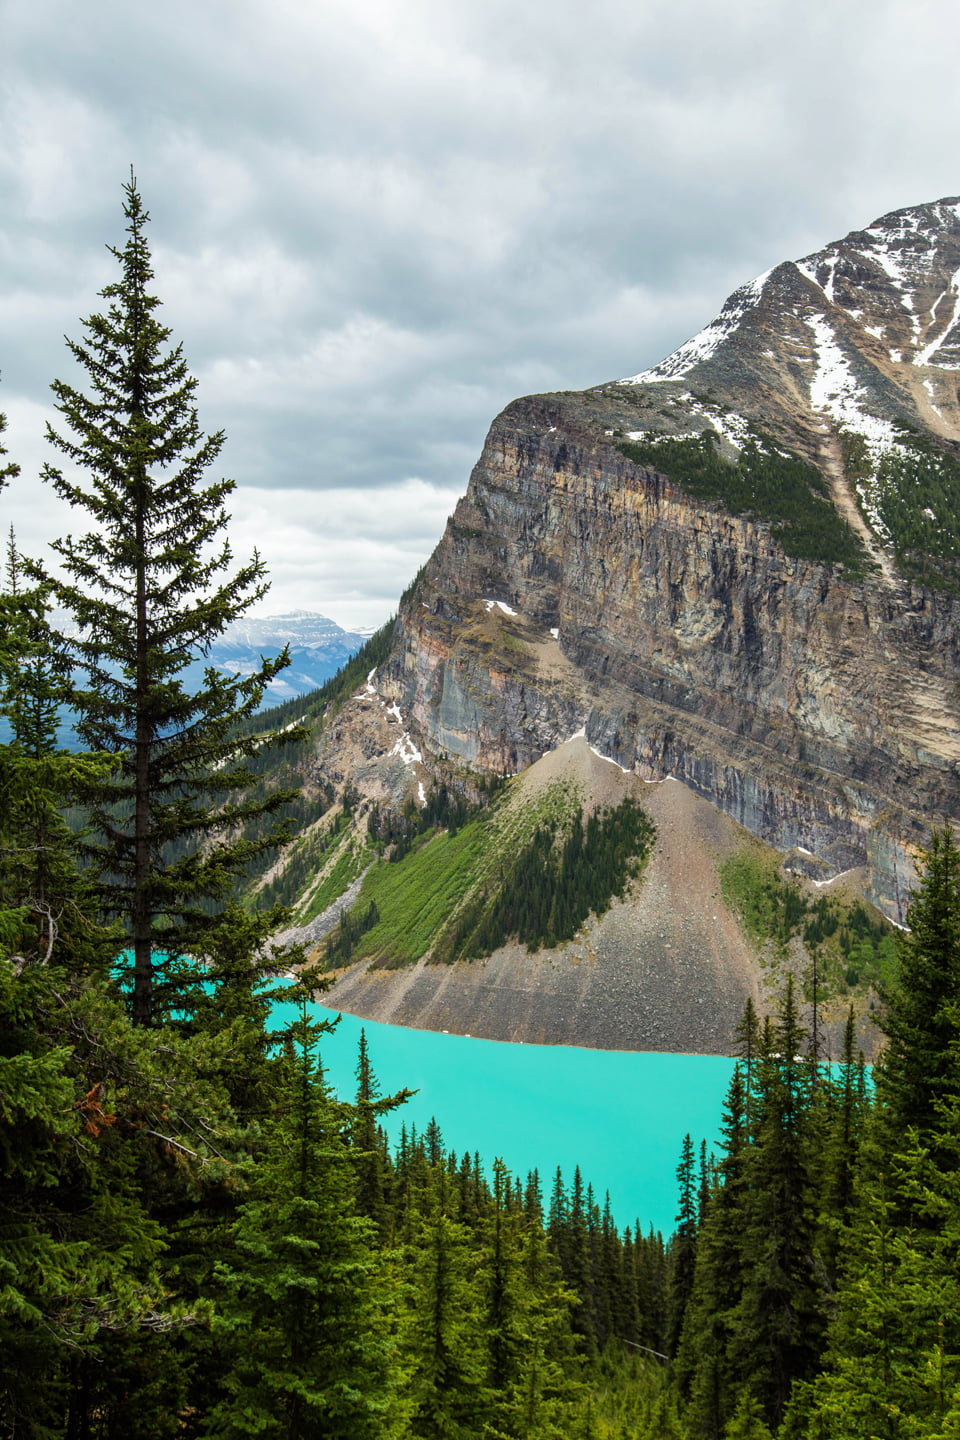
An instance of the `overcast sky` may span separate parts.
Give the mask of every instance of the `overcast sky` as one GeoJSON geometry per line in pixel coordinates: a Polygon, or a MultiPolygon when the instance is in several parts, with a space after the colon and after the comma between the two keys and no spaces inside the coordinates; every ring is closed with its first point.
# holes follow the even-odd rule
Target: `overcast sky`
{"type": "Polygon", "coordinates": [[[7,446],[24,471],[0,500],[2,527],[14,522],[23,551],[37,555],[61,528],[86,529],[38,480],[52,379],[75,379],[62,336],[75,338],[117,269],[104,244],[123,244],[122,184],[133,163],[147,207],[161,311],[197,377],[201,424],[228,432],[221,471],[236,480],[231,533],[238,559],[259,547],[274,583],[261,612],[316,609],[351,627],[381,623],[440,535],[497,412],[516,395],[589,386],[648,367],[709,321],[733,288],[783,259],[796,258],[897,207],[960,193],[959,10],[954,0],[812,0],[589,0],[170,0],[143,6],[124,0],[0,0],[0,409],[8,415],[7,446]]]}

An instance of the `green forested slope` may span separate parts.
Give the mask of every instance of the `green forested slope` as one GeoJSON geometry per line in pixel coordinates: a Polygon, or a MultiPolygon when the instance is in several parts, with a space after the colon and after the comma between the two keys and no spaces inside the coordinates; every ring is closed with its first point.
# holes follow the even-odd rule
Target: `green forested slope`
{"type": "Polygon", "coordinates": [[[771,523],[772,533],[787,554],[825,564],[841,564],[854,575],[864,574],[869,563],[863,543],[838,513],[830,498],[827,483],[815,467],[787,453],[759,434],[747,444],[734,462],[721,455],[715,431],[708,431],[695,437],[645,439],[617,444],[621,452],[636,464],[656,468],[698,499],[721,504],[733,514],[750,516],[771,523]]]}
{"type": "MultiPolygon", "coordinates": [[[[354,915],[376,916],[360,930],[348,916],[326,945],[330,964],[368,955],[389,968],[413,963],[429,951],[435,959],[446,961],[484,957],[511,938],[533,950],[571,940],[590,913],[601,914],[639,872],[653,842],[654,828],[644,811],[630,798],[584,818],[574,789],[558,783],[543,793],[536,804],[515,803],[509,786],[492,803],[469,810],[458,804],[427,805],[408,819],[383,855],[383,816],[369,816],[367,847],[362,851],[354,835],[344,834],[341,852],[329,874],[339,873],[342,888],[367,865],[354,915]]],[[[309,904],[311,910],[333,897],[325,880],[309,904]]]]}

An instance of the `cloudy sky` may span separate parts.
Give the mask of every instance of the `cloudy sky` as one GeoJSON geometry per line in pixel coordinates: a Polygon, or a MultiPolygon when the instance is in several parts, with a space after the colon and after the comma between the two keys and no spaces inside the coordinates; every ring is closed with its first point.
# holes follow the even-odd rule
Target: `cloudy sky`
{"type": "Polygon", "coordinates": [[[76,379],[65,347],[117,269],[104,245],[122,242],[121,185],[133,164],[147,205],[161,311],[197,377],[201,424],[228,432],[221,470],[236,480],[231,535],[239,559],[258,546],[274,580],[263,614],[294,608],[318,609],[350,627],[381,623],[440,535],[497,410],[520,393],[586,387],[651,365],[713,317],[732,288],[780,260],[798,257],[896,207],[960,193],[960,106],[955,88],[960,16],[954,0],[725,0],[171,0],[143,6],[124,0],[0,0],[0,407],[8,416],[7,446],[24,471],[0,500],[0,524],[15,523],[22,550],[37,555],[61,529],[85,529],[38,480],[51,379],[76,379]]]}

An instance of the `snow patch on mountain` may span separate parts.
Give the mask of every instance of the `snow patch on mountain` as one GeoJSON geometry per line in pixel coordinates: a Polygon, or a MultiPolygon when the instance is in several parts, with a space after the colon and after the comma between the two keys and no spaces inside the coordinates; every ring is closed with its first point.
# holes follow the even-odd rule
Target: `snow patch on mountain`
{"type": "Polygon", "coordinates": [[[919,324],[914,308],[910,302],[910,297],[915,287],[917,276],[916,258],[907,252],[891,249],[881,243],[865,250],[865,255],[881,267],[898,293],[905,308],[910,314],[915,330],[919,324]]]}
{"type": "MultiPolygon", "coordinates": [[[[805,324],[813,332],[815,369],[810,385],[810,400],[812,409],[830,417],[838,426],[863,437],[870,454],[874,472],[883,454],[904,449],[897,441],[895,428],[891,423],[872,414],[865,408],[863,391],[827,317],[814,314],[805,318],[805,324]]],[[[862,510],[875,534],[885,543],[890,537],[877,509],[874,485],[871,480],[857,481],[856,488],[862,510]]]]}
{"type": "Polygon", "coordinates": [[[414,744],[408,732],[404,731],[391,750],[391,755],[398,755],[406,764],[422,763],[422,753],[414,744]]]}
{"type": "Polygon", "coordinates": [[[712,428],[740,451],[751,440],[751,424],[745,417],[721,406],[696,398],[690,392],[678,397],[692,414],[700,416],[709,421],[712,428]]]}
{"type": "Polygon", "coordinates": [[[863,388],[856,379],[850,361],[838,342],[834,329],[825,315],[813,313],[805,318],[805,324],[812,333],[815,369],[809,388],[811,408],[827,415],[839,425],[864,436],[870,446],[888,448],[894,444],[896,431],[891,423],[872,414],[865,408],[863,388]]]}
{"type": "MultiPolygon", "coordinates": [[[[389,703],[380,693],[374,683],[376,668],[369,670],[362,694],[378,701],[381,709],[392,722],[399,725],[403,725],[403,717],[396,699],[389,703]]],[[[408,731],[403,730],[389,753],[398,756],[407,765],[422,764],[422,754],[413,741],[408,731]]],[[[418,785],[418,803],[422,806],[426,800],[422,780],[418,785]]]]}
{"type": "Polygon", "coordinates": [[[703,330],[682,345],[657,365],[635,376],[622,378],[620,384],[636,384],[677,379],[685,375],[697,365],[711,357],[719,347],[740,325],[745,316],[755,307],[762,294],[763,288],[771,272],[768,270],[733,293],[718,316],[703,330]]]}
{"type": "Polygon", "coordinates": [[[827,260],[829,271],[826,281],[821,283],[817,275],[817,270],[812,262],[817,261],[821,264],[825,261],[822,253],[794,262],[797,270],[820,290],[831,304],[836,304],[835,293],[836,272],[839,256],[831,255],[827,260]]]}
{"type": "Polygon", "coordinates": [[[625,774],[632,773],[631,769],[623,766],[611,757],[604,754],[595,746],[588,742],[590,751],[598,758],[607,763],[615,765],[619,769],[625,774]]]}
{"type": "Polygon", "coordinates": [[[936,357],[949,339],[957,325],[960,306],[960,268],[952,276],[949,284],[934,303],[930,310],[931,320],[937,331],[935,338],[914,356],[914,363],[918,365],[935,365],[941,368],[952,369],[960,368],[959,362],[936,357]],[[952,307],[946,323],[936,321],[936,315],[942,301],[948,297],[952,297],[952,307]]]}

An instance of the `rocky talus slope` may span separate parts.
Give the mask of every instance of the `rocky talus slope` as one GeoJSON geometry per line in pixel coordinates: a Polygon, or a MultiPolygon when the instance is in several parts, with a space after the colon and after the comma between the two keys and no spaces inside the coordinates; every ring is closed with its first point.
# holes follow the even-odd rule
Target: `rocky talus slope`
{"type": "MultiPolygon", "coordinates": [[[[738,826],[680,782],[647,782],[600,757],[580,735],[537,761],[521,778],[527,802],[558,781],[592,797],[593,803],[611,805],[630,794],[642,804],[657,826],[657,841],[641,879],[601,917],[591,917],[575,939],[554,950],[529,951],[516,943],[503,946],[487,959],[438,965],[426,957],[404,970],[384,969],[367,957],[335,971],[323,1003],[380,1021],[505,1041],[699,1053],[726,1053],[748,996],[762,1013],[773,1001],[786,972],[783,966],[757,964],[756,952],[723,895],[719,875],[721,863],[741,850],[745,839],[738,826]]],[[[845,1005],[827,1006],[822,1017],[822,1039],[831,1053],[839,1054],[845,1005]]],[[[868,1055],[875,1048],[876,1034],[867,1015],[860,1024],[859,1040],[868,1055]]]]}

